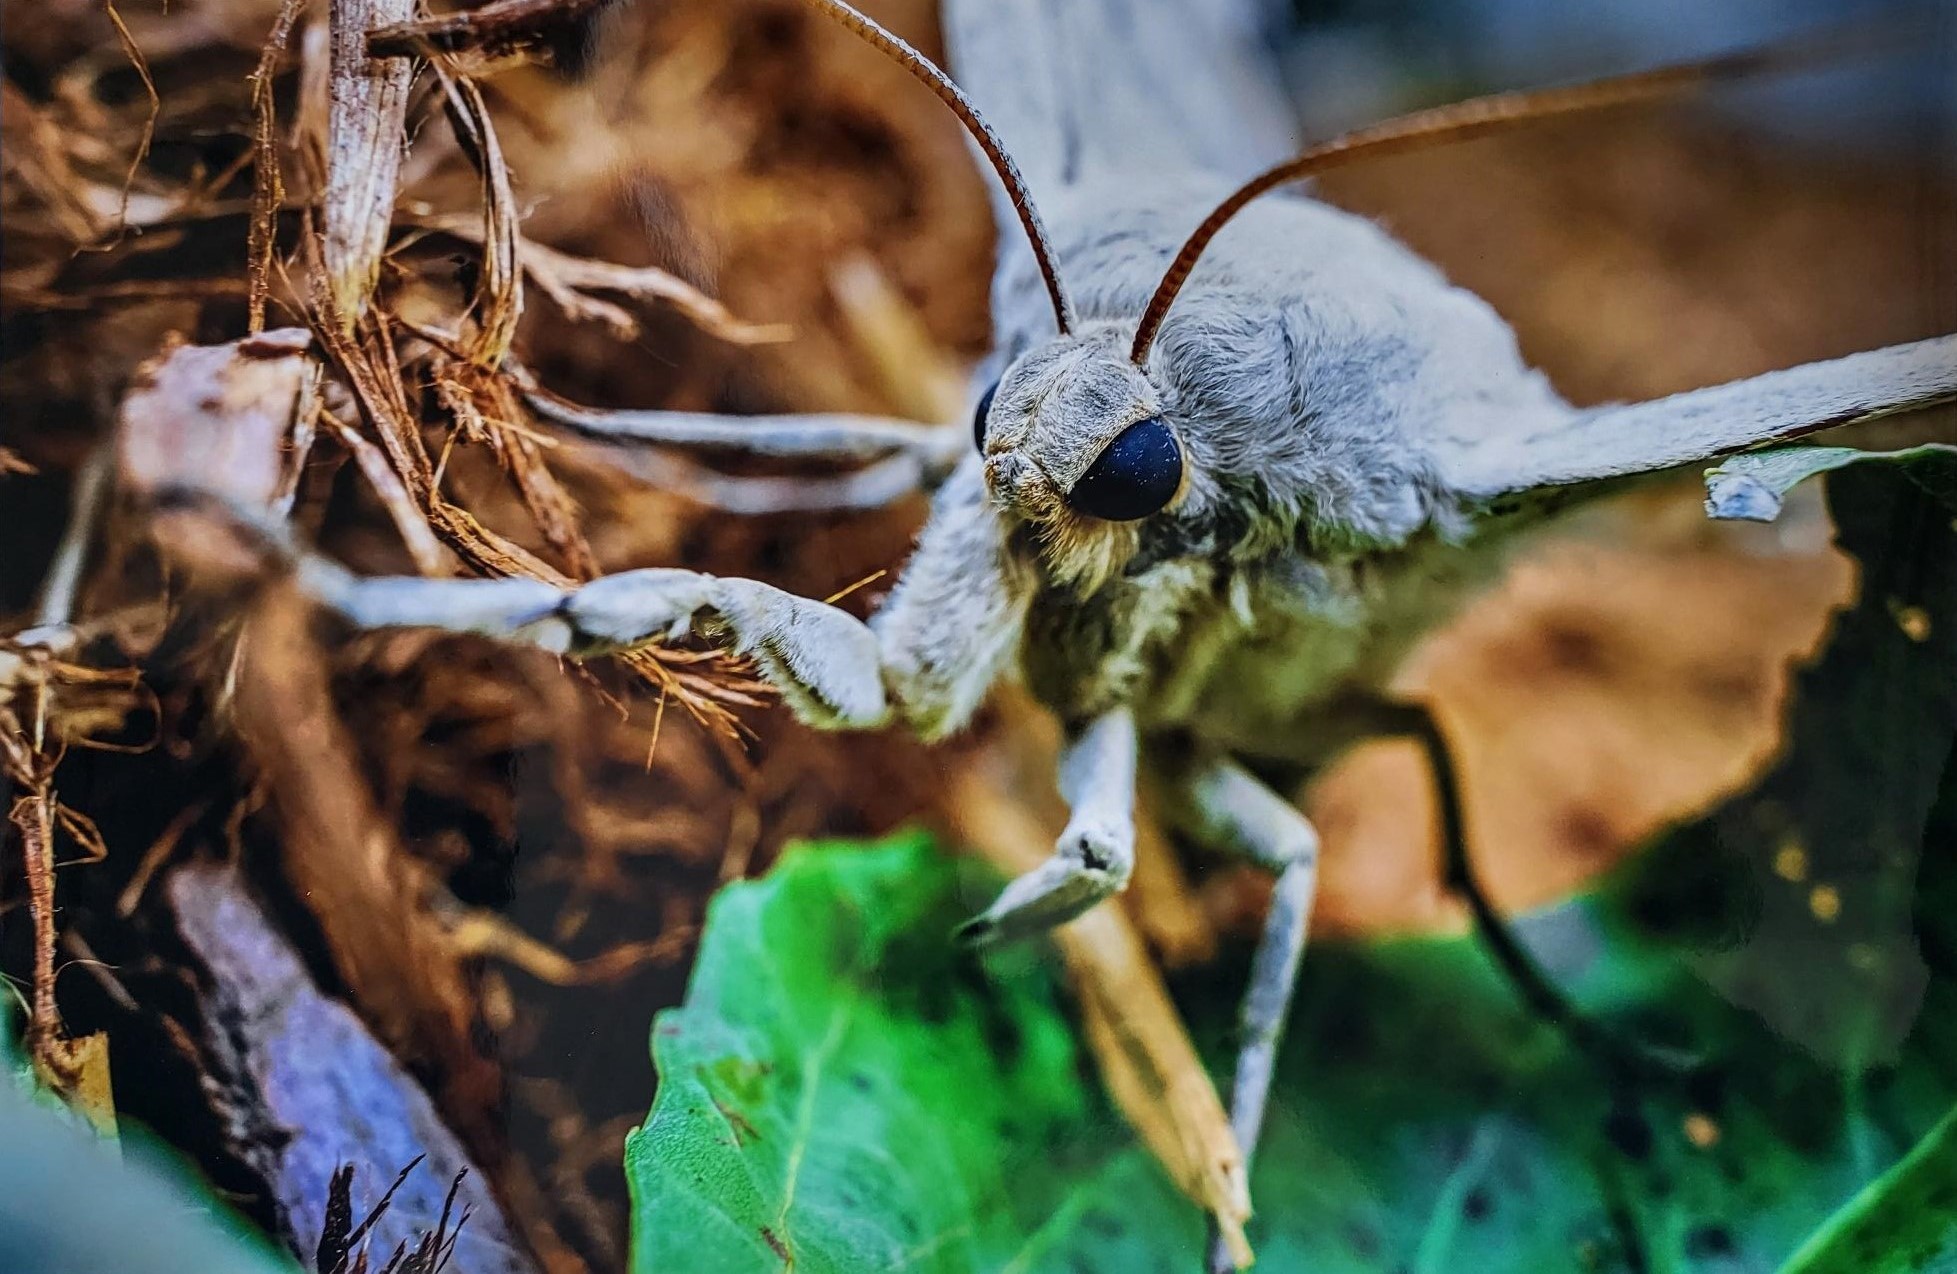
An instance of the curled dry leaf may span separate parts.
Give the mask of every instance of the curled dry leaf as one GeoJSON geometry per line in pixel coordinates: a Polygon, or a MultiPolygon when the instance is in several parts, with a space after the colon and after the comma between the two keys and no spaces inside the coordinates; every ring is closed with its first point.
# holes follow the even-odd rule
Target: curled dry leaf
{"type": "Polygon", "coordinates": [[[251,509],[271,506],[287,483],[289,438],[299,417],[300,401],[315,371],[311,335],[302,329],[285,328],[216,347],[172,343],[138,371],[122,404],[117,439],[117,469],[123,488],[146,496],[186,487],[209,491],[251,509]]]}
{"type": "Polygon", "coordinates": [[[488,371],[500,366],[510,349],[522,309],[522,271],[518,263],[520,236],[510,174],[486,106],[475,81],[459,75],[438,60],[433,64],[445,95],[448,118],[458,144],[478,173],[481,184],[483,254],[471,307],[474,324],[465,341],[464,351],[470,362],[488,371]]]}

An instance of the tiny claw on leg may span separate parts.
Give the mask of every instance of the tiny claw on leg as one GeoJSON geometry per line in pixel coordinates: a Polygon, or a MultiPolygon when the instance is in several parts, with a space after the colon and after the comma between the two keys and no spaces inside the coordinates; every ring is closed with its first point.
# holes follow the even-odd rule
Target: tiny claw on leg
{"type": "Polygon", "coordinates": [[[1068,742],[1060,761],[1059,785],[1073,812],[1052,856],[1036,868],[1010,882],[987,910],[958,929],[956,936],[964,945],[977,946],[1027,937],[1069,921],[1126,886],[1133,869],[1136,749],[1137,739],[1133,718],[1126,709],[1114,709],[1093,720],[1068,742]]]}
{"type": "Polygon", "coordinates": [[[1074,837],[1063,836],[1060,849],[1040,866],[1010,882],[988,909],[956,929],[957,941],[973,948],[1032,936],[1074,919],[1125,885],[1133,855],[1105,857],[1072,844],[1074,837]]]}

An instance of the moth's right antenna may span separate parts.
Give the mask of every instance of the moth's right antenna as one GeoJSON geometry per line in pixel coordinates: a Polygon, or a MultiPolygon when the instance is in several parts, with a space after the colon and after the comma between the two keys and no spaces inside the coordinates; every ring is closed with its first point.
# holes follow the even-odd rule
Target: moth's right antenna
{"type": "Polygon", "coordinates": [[[1073,310],[1058,270],[1057,257],[1022,176],[1000,139],[966,96],[944,72],[913,47],[843,0],[807,0],[898,63],[951,109],[973,137],[1001,179],[1026,234],[1053,306],[1060,334],[1070,334],[1073,323],[1073,310]]]}

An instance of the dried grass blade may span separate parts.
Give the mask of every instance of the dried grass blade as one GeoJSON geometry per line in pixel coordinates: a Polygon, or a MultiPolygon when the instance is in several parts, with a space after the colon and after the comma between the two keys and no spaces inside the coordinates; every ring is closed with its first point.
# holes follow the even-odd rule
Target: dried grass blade
{"type": "Polygon", "coordinates": [[[366,52],[367,34],[378,27],[411,19],[416,0],[331,0],[330,20],[328,149],[324,207],[326,284],[343,330],[350,333],[377,285],[392,216],[403,157],[406,115],[414,65],[407,59],[371,59],[366,52]]]}
{"type": "Polygon", "coordinates": [[[471,362],[487,370],[497,368],[510,351],[522,307],[522,272],[518,263],[520,237],[509,171],[484,101],[475,81],[458,75],[438,60],[433,64],[445,93],[449,118],[457,143],[478,171],[481,183],[484,256],[472,305],[476,330],[465,339],[464,352],[471,362]]]}
{"type": "Polygon", "coordinates": [[[71,156],[62,142],[62,130],[41,106],[17,88],[11,80],[0,80],[0,136],[3,140],[7,169],[46,207],[55,224],[69,243],[77,246],[96,242],[104,230],[86,192],[97,187],[75,171],[71,156]]]}
{"type": "Polygon", "coordinates": [[[380,449],[356,430],[328,413],[323,413],[322,418],[335,437],[348,451],[362,475],[374,489],[390,516],[421,573],[425,575],[443,574],[450,560],[448,554],[380,449]]]}
{"type": "Polygon", "coordinates": [[[283,0],[249,83],[253,116],[253,187],[248,237],[248,331],[255,334],[264,329],[266,300],[269,295],[272,258],[276,237],[276,217],[285,197],[278,146],[273,81],[286,52],[295,23],[305,7],[307,0],[283,0]]]}
{"type": "Polygon", "coordinates": [[[55,941],[53,851],[52,847],[54,798],[45,772],[35,774],[29,791],[16,798],[8,816],[20,838],[27,880],[32,931],[33,968],[29,1015],[26,1033],[30,1056],[38,1063],[52,1059],[52,1045],[60,1037],[60,1025],[54,997],[54,955],[55,941]]]}
{"type": "Polygon", "coordinates": [[[161,101],[146,57],[127,26],[113,0],[105,0],[105,11],[116,32],[122,50],[139,76],[148,101],[148,109],[139,138],[122,183],[118,213],[118,225],[126,224],[130,191],[145,159],[148,155],[161,109],[161,101]]]}
{"type": "Polygon", "coordinates": [[[541,441],[513,424],[519,413],[514,395],[504,379],[469,367],[438,369],[435,382],[436,394],[464,431],[486,437],[515,484],[536,526],[575,578],[588,579],[598,574],[597,562],[580,527],[577,506],[547,466],[541,441]]]}

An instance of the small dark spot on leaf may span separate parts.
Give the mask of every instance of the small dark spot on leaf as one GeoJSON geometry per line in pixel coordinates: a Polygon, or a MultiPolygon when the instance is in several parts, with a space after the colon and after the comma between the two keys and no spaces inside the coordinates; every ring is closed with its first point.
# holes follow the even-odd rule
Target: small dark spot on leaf
{"type": "Polygon", "coordinates": [[[867,1094],[873,1090],[874,1085],[872,1080],[862,1072],[851,1072],[847,1077],[846,1081],[852,1089],[860,1093],[867,1094]]]}
{"type": "Polygon", "coordinates": [[[787,1264],[793,1264],[793,1254],[785,1242],[775,1234],[771,1227],[764,1225],[759,1228],[759,1234],[780,1259],[787,1264]]]}
{"type": "Polygon", "coordinates": [[[1648,1158],[1653,1148],[1653,1135],[1649,1122],[1637,1111],[1627,1106],[1618,1106],[1609,1114],[1604,1123],[1604,1135],[1613,1147],[1629,1158],[1640,1162],[1648,1158]]]}
{"type": "Polygon", "coordinates": [[[759,1139],[758,1129],[737,1109],[723,1102],[716,1096],[709,1095],[716,1109],[727,1123],[734,1136],[736,1148],[742,1148],[759,1139]]]}
{"type": "Polygon", "coordinates": [[[1468,1192],[1462,1203],[1462,1216],[1470,1222],[1479,1222],[1488,1218],[1493,1210],[1493,1198],[1485,1187],[1475,1187],[1468,1192]]]}
{"type": "Polygon", "coordinates": [[[1123,1233],[1124,1227],[1120,1219],[1100,1210],[1090,1210],[1081,1218],[1081,1224],[1084,1229],[1100,1238],[1111,1239],[1118,1237],[1123,1233]]]}
{"type": "Polygon", "coordinates": [[[1710,1066],[1695,1068],[1686,1078],[1686,1091],[1689,1103],[1715,1117],[1724,1109],[1727,1092],[1727,1073],[1722,1069],[1710,1066]]]}
{"type": "Polygon", "coordinates": [[[1696,1227],[1687,1234],[1686,1241],[1687,1256],[1697,1259],[1736,1256],[1737,1247],[1730,1231],[1723,1226],[1714,1224],[1696,1227]]]}
{"type": "Polygon", "coordinates": [[[1355,1255],[1367,1262],[1375,1261],[1380,1257],[1382,1250],[1381,1238],[1371,1227],[1357,1223],[1351,1223],[1346,1228],[1346,1242],[1355,1255]]]}

